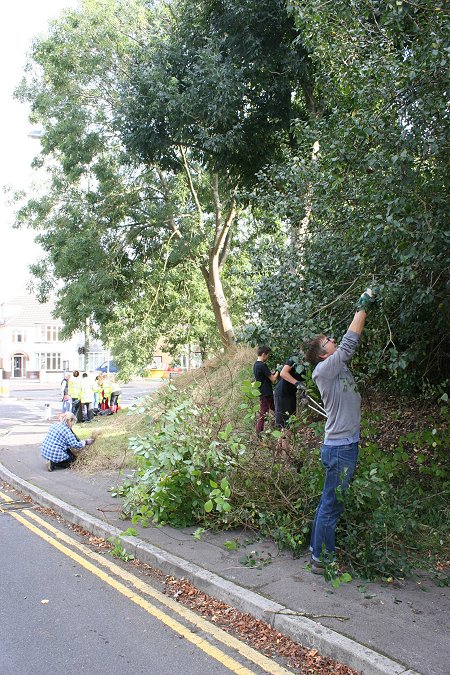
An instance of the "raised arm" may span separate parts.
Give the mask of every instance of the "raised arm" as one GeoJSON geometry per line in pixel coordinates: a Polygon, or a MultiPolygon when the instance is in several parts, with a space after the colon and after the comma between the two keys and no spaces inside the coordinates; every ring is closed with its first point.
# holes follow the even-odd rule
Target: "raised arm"
{"type": "Polygon", "coordinates": [[[356,312],[350,325],[348,330],[358,334],[359,336],[362,333],[365,325],[367,314],[365,310],[361,309],[356,312]]]}
{"type": "Polygon", "coordinates": [[[376,299],[371,289],[369,287],[360,297],[356,304],[356,311],[348,329],[341,342],[334,352],[325,354],[322,357],[324,362],[320,365],[322,377],[333,378],[338,375],[344,363],[348,362],[353,355],[358,345],[360,335],[361,335],[365,326],[367,311],[371,306],[375,304],[376,299]]]}

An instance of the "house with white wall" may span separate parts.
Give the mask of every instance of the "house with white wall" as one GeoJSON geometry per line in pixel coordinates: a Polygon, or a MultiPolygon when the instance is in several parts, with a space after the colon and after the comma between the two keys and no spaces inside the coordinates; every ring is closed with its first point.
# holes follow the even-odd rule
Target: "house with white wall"
{"type": "Polygon", "coordinates": [[[61,382],[63,373],[75,369],[93,371],[109,359],[109,354],[101,343],[89,341],[88,361],[86,364],[84,351],[86,344],[85,333],[80,332],[75,334],[69,339],[62,339],[61,334],[63,323],[53,317],[54,305],[51,301],[42,305],[33,296],[25,295],[0,304],[0,376],[4,379],[40,380],[42,382],[61,382]]]}

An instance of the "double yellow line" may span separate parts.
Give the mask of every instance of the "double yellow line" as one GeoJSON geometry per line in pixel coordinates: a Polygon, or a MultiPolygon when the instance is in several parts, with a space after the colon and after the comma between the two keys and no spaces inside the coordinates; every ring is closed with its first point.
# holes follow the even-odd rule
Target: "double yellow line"
{"type": "MultiPolygon", "coordinates": [[[[11,516],[45,541],[92,573],[154,617],[226,667],[232,672],[238,675],[253,675],[253,671],[247,668],[218,648],[194,633],[187,627],[157,607],[133,590],[134,589],[151,598],[196,628],[199,629],[219,643],[234,651],[270,675],[287,675],[291,672],[276,663],[178,603],[145,583],[110,560],[92,551],[87,547],[59,530],[30,510],[26,509],[21,511],[26,517],[16,512],[4,510],[11,516]],[[115,578],[100,568],[106,568],[115,578]],[[128,582],[126,586],[122,581],[128,582]]],[[[0,497],[5,504],[13,502],[8,496],[0,491],[0,497]]]]}

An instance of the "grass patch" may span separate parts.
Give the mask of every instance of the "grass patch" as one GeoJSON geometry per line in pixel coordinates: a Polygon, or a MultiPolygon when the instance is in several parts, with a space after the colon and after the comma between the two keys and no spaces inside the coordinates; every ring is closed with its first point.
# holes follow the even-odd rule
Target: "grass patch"
{"type": "MultiPolygon", "coordinates": [[[[239,413],[242,397],[241,385],[244,380],[248,380],[253,377],[253,364],[256,359],[255,349],[239,346],[206,362],[201,368],[180,375],[171,383],[179,390],[189,390],[194,401],[199,404],[203,404],[207,401],[213,400],[216,407],[226,409],[230,418],[235,418],[239,413]]],[[[164,388],[159,393],[164,397],[164,388]]]]}
{"type": "MultiPolygon", "coordinates": [[[[113,416],[95,416],[90,424],[77,424],[74,429],[78,437],[83,440],[93,435],[97,435],[96,441],[92,446],[86,447],[73,468],[86,473],[95,473],[99,471],[111,471],[136,468],[135,456],[129,449],[129,437],[144,434],[149,430],[149,417],[138,412],[139,406],[124,410],[119,410],[118,414],[113,416]]],[[[252,367],[256,357],[253,348],[237,347],[229,354],[221,354],[205,363],[203,367],[178,376],[170,384],[180,390],[190,390],[191,395],[199,405],[205,405],[206,400],[213,400],[215,406],[226,409],[228,417],[237,423],[241,414],[239,406],[242,402],[241,382],[252,377],[252,367]]],[[[155,416],[165,409],[167,390],[167,384],[145,399],[146,412],[154,411],[155,416]]]]}
{"type": "Polygon", "coordinates": [[[148,427],[148,421],[142,415],[128,414],[127,410],[122,409],[115,415],[94,417],[90,424],[78,424],[73,428],[79,439],[84,440],[92,436],[96,437],[95,443],[90,446],[86,446],[75,464],[73,469],[86,473],[96,473],[102,471],[116,471],[122,469],[133,469],[136,465],[135,457],[129,449],[129,436],[135,433],[144,433],[148,427]]]}

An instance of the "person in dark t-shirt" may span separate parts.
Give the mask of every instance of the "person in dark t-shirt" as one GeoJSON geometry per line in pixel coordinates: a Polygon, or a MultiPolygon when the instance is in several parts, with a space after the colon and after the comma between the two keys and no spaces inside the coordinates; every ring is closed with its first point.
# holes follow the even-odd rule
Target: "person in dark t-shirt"
{"type": "Polygon", "coordinates": [[[291,356],[285,363],[281,371],[279,380],[274,392],[276,426],[283,431],[283,435],[280,440],[280,449],[288,450],[290,438],[290,433],[288,427],[289,418],[296,414],[297,398],[296,396],[298,388],[303,388],[301,381],[301,374],[297,372],[298,360],[296,356],[291,356]]]}
{"type": "Polygon", "coordinates": [[[257,348],[257,359],[253,367],[255,381],[260,382],[261,385],[259,389],[260,397],[260,408],[256,426],[256,431],[258,435],[263,431],[265,418],[267,414],[270,410],[275,410],[272,384],[276,384],[279,374],[277,370],[273,375],[266,363],[270,354],[270,348],[266,346],[262,346],[257,348]]]}

